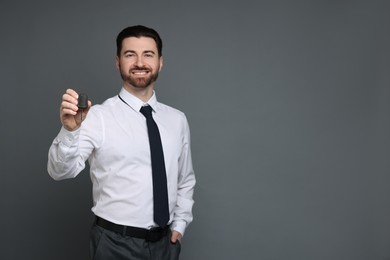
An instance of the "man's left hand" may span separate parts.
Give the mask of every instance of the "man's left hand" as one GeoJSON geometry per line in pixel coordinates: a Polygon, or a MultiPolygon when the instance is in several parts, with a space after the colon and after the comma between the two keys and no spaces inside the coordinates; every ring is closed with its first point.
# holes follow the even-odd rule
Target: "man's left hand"
{"type": "Polygon", "coordinates": [[[178,242],[177,241],[181,242],[182,236],[182,234],[174,230],[172,230],[171,238],[171,242],[174,243],[178,242]]]}

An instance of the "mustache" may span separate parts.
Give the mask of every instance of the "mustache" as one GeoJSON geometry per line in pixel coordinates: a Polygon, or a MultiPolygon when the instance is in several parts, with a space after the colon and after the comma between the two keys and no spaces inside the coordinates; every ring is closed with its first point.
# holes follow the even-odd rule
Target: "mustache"
{"type": "Polygon", "coordinates": [[[131,71],[135,70],[142,71],[149,71],[150,69],[144,66],[140,67],[141,66],[136,66],[136,65],[132,67],[131,70],[131,71]]]}

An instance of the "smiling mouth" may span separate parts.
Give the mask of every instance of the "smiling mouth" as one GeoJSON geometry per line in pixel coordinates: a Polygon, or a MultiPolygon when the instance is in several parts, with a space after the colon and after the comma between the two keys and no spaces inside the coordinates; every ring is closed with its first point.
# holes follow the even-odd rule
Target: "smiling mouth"
{"type": "Polygon", "coordinates": [[[132,71],[132,73],[133,75],[142,76],[146,75],[150,72],[145,70],[141,71],[137,70],[138,71],[132,71]]]}

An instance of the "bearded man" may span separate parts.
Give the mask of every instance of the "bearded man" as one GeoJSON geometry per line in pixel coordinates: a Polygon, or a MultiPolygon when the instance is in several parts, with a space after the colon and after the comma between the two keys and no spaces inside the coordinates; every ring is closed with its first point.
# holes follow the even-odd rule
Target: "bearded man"
{"type": "Polygon", "coordinates": [[[180,111],[157,101],[154,85],[163,66],[162,43],[160,36],[155,30],[141,25],[124,28],[118,35],[116,41],[117,46],[116,65],[123,80],[123,85],[118,95],[108,99],[102,104],[93,106],[89,99],[87,109],[78,108],[79,93],[72,89],[67,89],[62,98],[60,109],[60,117],[62,128],[49,149],[48,162],[48,172],[53,179],[58,180],[76,177],[85,167],[85,161],[89,162],[91,179],[93,187],[93,204],[92,211],[96,217],[91,230],[90,245],[91,259],[103,260],[145,259],[168,260],[179,259],[182,238],[187,227],[192,220],[193,194],[195,183],[195,178],[192,165],[189,126],[185,115],[180,111]]]}

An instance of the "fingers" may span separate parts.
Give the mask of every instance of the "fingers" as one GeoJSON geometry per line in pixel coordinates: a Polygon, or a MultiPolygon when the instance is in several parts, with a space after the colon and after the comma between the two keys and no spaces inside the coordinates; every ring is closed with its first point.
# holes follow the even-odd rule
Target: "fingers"
{"type": "Polygon", "coordinates": [[[171,242],[174,243],[178,242],[177,241],[181,242],[182,237],[181,233],[178,232],[174,230],[172,230],[171,238],[171,242]]]}
{"type": "Polygon", "coordinates": [[[85,109],[79,109],[78,104],[78,100],[79,96],[77,92],[72,89],[67,89],[64,95],[63,93],[60,109],[60,119],[62,124],[67,130],[72,131],[78,129],[86,117],[88,112],[92,105],[91,101],[88,100],[88,107],[85,109]]]}
{"type": "Polygon", "coordinates": [[[78,93],[71,89],[67,89],[65,94],[62,96],[61,109],[61,114],[64,115],[76,115],[78,110],[78,105],[77,107],[78,101],[78,93]]]}
{"type": "Polygon", "coordinates": [[[66,95],[67,94],[74,97],[74,98],[78,99],[78,94],[75,90],[71,89],[67,89],[66,91],[66,95]]]}

